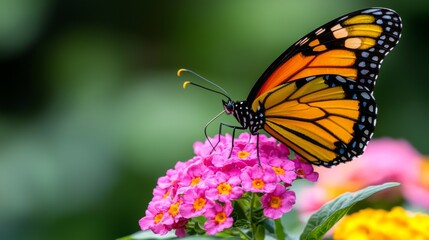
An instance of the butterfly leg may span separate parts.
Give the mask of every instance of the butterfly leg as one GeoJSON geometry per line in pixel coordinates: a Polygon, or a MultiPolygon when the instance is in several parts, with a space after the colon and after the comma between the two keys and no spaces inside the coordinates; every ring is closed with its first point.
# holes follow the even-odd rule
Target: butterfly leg
{"type": "MultiPolygon", "coordinates": [[[[211,151],[212,153],[219,142],[215,145],[213,145],[209,138],[207,134],[207,129],[210,124],[221,115],[226,111],[222,111],[209,121],[206,125],[204,129],[204,134],[206,138],[206,139],[210,144],[212,147],[212,151],[211,151]]],[[[219,135],[219,139],[220,141],[220,137],[219,135]]],[[[221,132],[221,128],[220,131],[218,132],[221,132]]]]}
{"type": "Polygon", "coordinates": [[[259,149],[259,132],[256,132],[256,133],[249,135],[249,139],[248,144],[251,142],[252,136],[252,135],[256,135],[256,144],[257,156],[259,167],[261,164],[260,165],[259,149]]]}
{"type": "Polygon", "coordinates": [[[204,134],[206,139],[210,144],[212,146],[212,150],[211,153],[212,153],[219,142],[218,140],[218,143],[215,144],[217,145],[213,145],[209,138],[207,134],[207,130],[208,124],[207,124],[204,129],[204,134]]]}
{"type": "Polygon", "coordinates": [[[230,153],[228,157],[229,158],[231,157],[234,146],[235,133],[236,129],[243,130],[247,129],[245,128],[240,126],[236,126],[226,125],[225,123],[225,126],[231,127],[233,129],[232,136],[231,148],[230,153]]]}
{"type": "MultiPolygon", "coordinates": [[[[234,146],[235,132],[236,129],[243,130],[247,129],[246,128],[237,126],[233,126],[221,123],[222,124],[226,126],[231,127],[233,130],[232,137],[232,141],[230,153],[228,158],[230,158],[231,157],[234,146]]],[[[259,149],[259,132],[258,132],[253,135],[256,135],[256,143],[257,157],[259,166],[261,166],[260,160],[259,149]]],[[[250,136],[249,143],[251,139],[251,137],[250,136]]]]}
{"type": "Polygon", "coordinates": [[[231,125],[224,123],[220,123],[219,127],[218,140],[216,144],[214,146],[212,152],[214,151],[217,146],[220,142],[220,138],[222,133],[222,128],[223,126],[227,127],[232,128],[232,141],[230,153],[228,157],[228,158],[231,157],[233,148],[234,148],[234,144],[235,134],[236,129],[243,130],[247,129],[241,126],[237,126],[231,125]]]}
{"type": "Polygon", "coordinates": [[[211,142],[208,137],[207,133],[206,129],[207,131],[207,124],[204,130],[204,133],[206,138],[209,142],[212,147],[212,151],[211,152],[212,154],[219,143],[220,142],[220,138],[222,131],[222,122],[219,126],[218,139],[217,143],[214,146],[211,142]]]}
{"type": "Polygon", "coordinates": [[[260,132],[256,133],[256,143],[257,157],[259,166],[261,166],[260,160],[259,149],[259,133],[260,132]]]}

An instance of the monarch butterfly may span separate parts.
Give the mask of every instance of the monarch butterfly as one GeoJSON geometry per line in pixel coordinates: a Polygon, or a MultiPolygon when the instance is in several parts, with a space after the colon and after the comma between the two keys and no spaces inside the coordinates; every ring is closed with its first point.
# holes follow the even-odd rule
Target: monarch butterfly
{"type": "MultiPolygon", "coordinates": [[[[313,164],[328,167],[349,161],[362,154],[374,131],[377,113],[376,103],[372,94],[379,69],[384,58],[397,44],[401,35],[402,26],[400,17],[394,10],[383,8],[369,8],[347,14],[331,21],[306,35],[290,47],[275,60],[262,75],[256,83],[245,101],[232,101],[225,90],[204,78],[202,78],[222,90],[218,91],[188,81],[184,83],[184,88],[189,83],[226,96],[228,101],[223,101],[224,113],[233,115],[238,121],[240,126],[221,124],[220,129],[224,126],[233,127],[233,136],[236,129],[249,129],[251,134],[258,135],[261,128],[272,136],[290,148],[302,158],[313,164]]],[[[177,72],[188,71],[200,76],[190,70],[182,69],[177,72]]]]}

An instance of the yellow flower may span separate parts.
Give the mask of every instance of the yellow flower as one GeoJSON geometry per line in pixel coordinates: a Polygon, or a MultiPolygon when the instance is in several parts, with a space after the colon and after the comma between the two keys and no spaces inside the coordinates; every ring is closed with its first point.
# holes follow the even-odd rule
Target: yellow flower
{"type": "Polygon", "coordinates": [[[341,240],[345,239],[350,240],[368,240],[373,239],[388,240],[392,239],[399,240],[415,239],[424,240],[429,240],[429,215],[418,213],[407,212],[402,207],[394,207],[391,211],[372,209],[365,209],[345,217],[337,226],[334,230],[333,237],[334,240],[341,240]]]}
{"type": "Polygon", "coordinates": [[[245,151],[239,151],[237,154],[240,159],[246,160],[247,158],[250,154],[249,152],[245,151]]]}

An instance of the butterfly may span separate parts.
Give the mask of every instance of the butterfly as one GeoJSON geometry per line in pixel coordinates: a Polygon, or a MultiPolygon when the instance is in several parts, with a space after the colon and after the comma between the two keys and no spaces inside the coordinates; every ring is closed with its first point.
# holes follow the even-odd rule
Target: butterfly
{"type": "MultiPolygon", "coordinates": [[[[381,64],[386,55],[397,45],[401,35],[402,24],[400,16],[393,10],[385,8],[369,8],[350,13],[333,20],[309,33],[291,46],[274,61],[256,82],[245,101],[232,101],[225,90],[206,79],[202,78],[217,87],[222,91],[213,90],[190,82],[185,82],[184,87],[190,83],[225,96],[229,100],[223,101],[224,113],[233,115],[241,126],[235,126],[222,123],[220,129],[224,126],[233,128],[233,136],[236,129],[249,129],[251,134],[258,135],[262,129],[291,149],[303,159],[313,164],[328,167],[349,161],[362,154],[374,131],[377,114],[377,108],[373,93],[375,82],[378,76],[381,64]]],[[[178,73],[182,71],[190,71],[182,68],[178,73]]]]}

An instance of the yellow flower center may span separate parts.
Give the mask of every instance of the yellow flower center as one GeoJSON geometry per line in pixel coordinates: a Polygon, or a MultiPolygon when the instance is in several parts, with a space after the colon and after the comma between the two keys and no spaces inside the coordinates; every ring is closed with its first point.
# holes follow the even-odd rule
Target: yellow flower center
{"type": "Polygon", "coordinates": [[[258,189],[263,189],[264,187],[264,181],[261,179],[254,179],[252,182],[252,187],[258,189]]]}
{"type": "Polygon", "coordinates": [[[159,213],[154,216],[154,223],[158,223],[162,220],[164,213],[162,212],[159,213]]]}
{"type": "Polygon", "coordinates": [[[176,203],[170,205],[170,207],[168,211],[171,216],[174,217],[179,213],[179,208],[180,202],[176,202],[176,203]]]}
{"type": "Polygon", "coordinates": [[[284,175],[285,172],[283,168],[279,167],[272,167],[272,168],[275,172],[277,175],[284,175]]]}
{"type": "Polygon", "coordinates": [[[229,195],[231,193],[232,187],[230,184],[226,183],[222,183],[217,186],[218,192],[220,194],[225,195],[229,195]]]}
{"type": "Polygon", "coordinates": [[[277,196],[271,196],[270,203],[270,207],[275,209],[280,208],[281,204],[281,197],[277,196]]]}
{"type": "Polygon", "coordinates": [[[244,160],[248,158],[247,157],[251,154],[249,152],[245,151],[239,151],[237,154],[239,158],[244,160]]]}
{"type": "Polygon", "coordinates": [[[189,185],[194,186],[198,184],[199,184],[199,183],[201,179],[201,177],[196,177],[191,180],[191,184],[189,185]]]}
{"type": "Polygon", "coordinates": [[[225,212],[219,212],[221,213],[217,213],[214,220],[217,224],[222,224],[220,223],[226,222],[224,221],[228,218],[227,217],[225,212]]]}
{"type": "Polygon", "coordinates": [[[205,199],[201,197],[199,198],[198,198],[194,201],[193,206],[196,211],[197,209],[197,211],[202,209],[206,204],[206,199],[205,199]]]}

